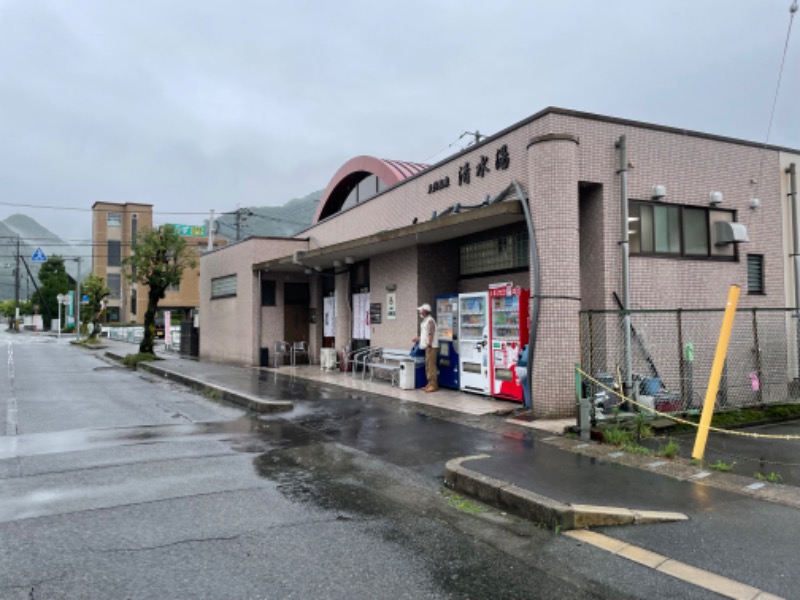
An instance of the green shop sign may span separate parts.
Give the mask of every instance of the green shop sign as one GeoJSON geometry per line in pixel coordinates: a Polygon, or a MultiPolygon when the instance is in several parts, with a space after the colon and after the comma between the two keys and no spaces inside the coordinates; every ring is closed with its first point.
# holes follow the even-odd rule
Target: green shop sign
{"type": "Polygon", "coordinates": [[[176,224],[168,224],[180,235],[186,237],[207,237],[207,230],[205,226],[196,226],[176,224]]]}

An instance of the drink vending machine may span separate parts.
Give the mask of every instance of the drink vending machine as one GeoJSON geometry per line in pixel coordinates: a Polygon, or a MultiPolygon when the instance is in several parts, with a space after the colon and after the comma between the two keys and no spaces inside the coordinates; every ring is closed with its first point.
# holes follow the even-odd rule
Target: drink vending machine
{"type": "Polygon", "coordinates": [[[464,391],[488,395],[490,391],[489,358],[489,315],[488,296],[487,292],[460,294],[458,308],[458,342],[460,389],[464,391]]]}
{"type": "Polygon", "coordinates": [[[457,294],[451,295],[441,295],[436,297],[436,314],[439,349],[437,365],[438,369],[438,382],[439,386],[458,390],[460,385],[459,370],[459,354],[456,346],[458,338],[458,315],[459,299],[457,294]]]}
{"type": "Polygon", "coordinates": [[[529,318],[528,314],[530,294],[528,290],[505,284],[490,287],[489,294],[490,298],[491,348],[490,376],[491,382],[491,394],[496,397],[520,402],[524,401],[524,395],[520,380],[516,372],[516,365],[522,349],[529,342],[529,318]]]}

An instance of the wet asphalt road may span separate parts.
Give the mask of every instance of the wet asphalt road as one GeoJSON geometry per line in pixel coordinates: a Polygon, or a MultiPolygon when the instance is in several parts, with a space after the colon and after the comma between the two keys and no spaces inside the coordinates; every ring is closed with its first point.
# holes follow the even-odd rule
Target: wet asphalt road
{"type": "Polygon", "coordinates": [[[0,358],[11,358],[0,372],[0,599],[64,598],[709,598],[713,595],[494,511],[476,515],[453,508],[440,489],[444,463],[450,458],[487,451],[514,453],[536,442],[528,436],[496,433],[447,421],[382,397],[278,378],[264,378],[256,383],[262,396],[296,401],[293,413],[256,417],[187,392],[175,385],[115,367],[92,354],[46,337],[0,333],[0,358]]]}

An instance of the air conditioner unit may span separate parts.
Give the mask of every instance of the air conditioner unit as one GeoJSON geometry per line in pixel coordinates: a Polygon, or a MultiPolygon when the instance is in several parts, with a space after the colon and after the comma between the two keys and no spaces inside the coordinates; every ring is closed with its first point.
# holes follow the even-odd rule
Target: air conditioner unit
{"type": "Polygon", "coordinates": [[[715,237],[715,245],[720,246],[735,243],[750,242],[745,224],[734,222],[718,221],[714,223],[715,237]]]}

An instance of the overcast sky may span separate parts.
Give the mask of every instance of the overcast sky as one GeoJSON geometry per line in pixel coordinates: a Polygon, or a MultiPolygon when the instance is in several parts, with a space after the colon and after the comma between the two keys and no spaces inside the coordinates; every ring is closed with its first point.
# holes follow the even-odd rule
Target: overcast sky
{"type": "MultiPolygon", "coordinates": [[[[338,167],[359,154],[420,162],[436,162],[464,130],[492,134],[550,105],[765,142],[790,17],[788,0],[495,0],[491,2],[410,0],[396,2],[300,0],[0,0],[0,202],[89,209],[96,200],[153,203],[157,222],[200,224],[208,210],[279,204],[325,187],[338,167]],[[193,212],[197,215],[170,215],[166,212],[193,212]]],[[[771,143],[800,149],[800,19],[796,16],[770,139],[771,143]]],[[[91,213],[0,205],[0,218],[24,212],[67,240],[91,238],[91,213]]],[[[448,149],[451,153],[466,144],[466,139],[448,149]]]]}

